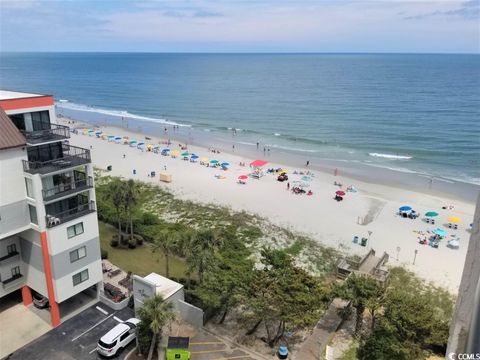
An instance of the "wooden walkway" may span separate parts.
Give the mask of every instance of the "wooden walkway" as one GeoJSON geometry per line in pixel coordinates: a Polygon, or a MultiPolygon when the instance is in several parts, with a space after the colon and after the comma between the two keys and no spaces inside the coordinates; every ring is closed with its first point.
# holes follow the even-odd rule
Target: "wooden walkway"
{"type": "Polygon", "coordinates": [[[339,298],[335,298],[332,302],[324,315],[317,324],[313,332],[310,336],[304,343],[298,352],[292,353],[292,359],[297,360],[320,360],[325,354],[326,347],[331,340],[343,321],[338,314],[338,310],[346,306],[348,302],[339,298]]]}

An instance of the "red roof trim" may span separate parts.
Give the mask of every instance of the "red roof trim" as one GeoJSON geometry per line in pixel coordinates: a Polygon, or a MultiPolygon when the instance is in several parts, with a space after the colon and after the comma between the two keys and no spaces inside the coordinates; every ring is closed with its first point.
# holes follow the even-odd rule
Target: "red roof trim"
{"type": "Polygon", "coordinates": [[[30,97],[20,98],[0,100],[0,106],[4,111],[30,108],[48,106],[54,105],[54,100],[53,96],[49,95],[42,95],[44,96],[30,97]]]}

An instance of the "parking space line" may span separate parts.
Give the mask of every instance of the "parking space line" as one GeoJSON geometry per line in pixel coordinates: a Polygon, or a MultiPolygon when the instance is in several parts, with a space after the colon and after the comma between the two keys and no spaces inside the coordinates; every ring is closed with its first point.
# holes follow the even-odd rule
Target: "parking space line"
{"type": "Polygon", "coordinates": [[[91,354],[97,350],[95,347],[94,349],[89,352],[89,354],[91,354]]]}
{"type": "Polygon", "coordinates": [[[113,317],[117,322],[124,323],[122,322],[124,321],[119,318],[115,316],[113,317]]]}
{"type": "Polygon", "coordinates": [[[201,354],[210,353],[221,352],[225,352],[225,349],[220,349],[222,350],[213,350],[197,351],[190,351],[191,354],[201,354]]]}
{"type": "Polygon", "coordinates": [[[210,344],[214,345],[212,344],[225,344],[222,342],[190,342],[190,345],[210,344]]]}
{"type": "Polygon", "coordinates": [[[106,315],[110,314],[105,310],[102,308],[98,306],[96,306],[96,309],[106,315]]]}
{"type": "Polygon", "coordinates": [[[104,319],[100,321],[85,331],[79,335],[72,339],[72,342],[76,340],[90,331],[102,323],[107,320],[115,314],[116,313],[113,313],[104,319]]]}
{"type": "Polygon", "coordinates": [[[233,359],[250,358],[251,360],[251,356],[249,355],[241,355],[239,356],[230,357],[226,357],[211,359],[212,360],[229,360],[233,359]]]}

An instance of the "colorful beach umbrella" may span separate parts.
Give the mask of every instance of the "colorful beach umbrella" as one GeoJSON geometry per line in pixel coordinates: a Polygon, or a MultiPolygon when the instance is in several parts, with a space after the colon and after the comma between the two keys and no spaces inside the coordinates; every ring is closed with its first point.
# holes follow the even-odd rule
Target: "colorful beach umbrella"
{"type": "Polygon", "coordinates": [[[203,162],[207,162],[210,160],[208,158],[204,157],[199,160],[203,162]]]}
{"type": "Polygon", "coordinates": [[[179,153],[179,151],[177,150],[175,150],[171,152],[171,155],[178,155],[179,153]]]}
{"type": "Polygon", "coordinates": [[[95,134],[98,135],[102,134],[102,131],[96,131],[95,134]]]}
{"type": "Polygon", "coordinates": [[[186,157],[190,155],[189,152],[185,152],[181,154],[181,156],[186,157]]]}
{"type": "Polygon", "coordinates": [[[192,154],[191,159],[197,159],[200,157],[197,155],[193,155],[192,154]]]}
{"type": "Polygon", "coordinates": [[[403,212],[404,212],[412,210],[413,209],[409,206],[403,206],[398,209],[403,212]]]}
{"type": "Polygon", "coordinates": [[[212,164],[216,164],[220,162],[217,160],[211,160],[210,163],[212,164]]]}
{"type": "Polygon", "coordinates": [[[435,217],[439,215],[438,213],[433,211],[430,211],[424,214],[426,215],[424,216],[429,217],[435,217]]]}
{"type": "Polygon", "coordinates": [[[346,193],[344,191],[338,190],[340,191],[336,191],[336,195],[340,196],[344,196],[346,193]]]}
{"type": "Polygon", "coordinates": [[[168,152],[172,151],[168,148],[166,148],[161,151],[163,152],[168,152]]]}
{"type": "Polygon", "coordinates": [[[449,217],[448,220],[449,223],[458,223],[462,221],[462,219],[458,217],[449,217]]]}
{"type": "Polygon", "coordinates": [[[159,149],[160,147],[160,145],[156,145],[155,144],[154,149],[159,149]]]}
{"type": "Polygon", "coordinates": [[[237,178],[240,180],[244,180],[248,179],[248,176],[246,175],[241,175],[237,178]]]}
{"type": "Polygon", "coordinates": [[[439,236],[444,237],[448,234],[447,233],[445,230],[438,228],[433,231],[434,234],[439,236]]]}
{"type": "Polygon", "coordinates": [[[122,138],[123,137],[117,136],[115,136],[115,140],[121,140],[122,138]]]}
{"type": "Polygon", "coordinates": [[[221,163],[221,165],[225,167],[226,167],[230,165],[230,163],[226,162],[221,163]]]}

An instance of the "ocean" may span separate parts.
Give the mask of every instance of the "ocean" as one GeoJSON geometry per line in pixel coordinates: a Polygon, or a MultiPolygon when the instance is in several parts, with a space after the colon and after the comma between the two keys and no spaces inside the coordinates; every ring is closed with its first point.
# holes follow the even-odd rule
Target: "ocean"
{"type": "Polygon", "coordinates": [[[480,55],[346,54],[170,54],[148,53],[0,53],[0,85],[3,89],[53,94],[57,101],[57,111],[61,114],[102,124],[107,123],[160,134],[171,131],[171,124],[180,124],[180,132],[187,140],[205,145],[217,145],[226,150],[244,151],[262,157],[264,148],[276,159],[288,158],[302,164],[309,161],[312,166],[335,166],[339,161],[345,169],[349,167],[369,172],[387,168],[391,173],[414,174],[426,178],[480,185],[480,55]]]}

